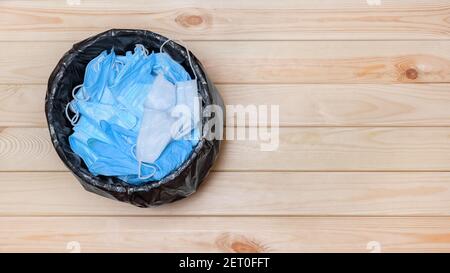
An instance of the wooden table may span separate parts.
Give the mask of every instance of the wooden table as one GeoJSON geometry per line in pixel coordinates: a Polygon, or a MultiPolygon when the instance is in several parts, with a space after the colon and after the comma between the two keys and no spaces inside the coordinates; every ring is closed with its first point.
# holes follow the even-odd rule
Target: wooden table
{"type": "Polygon", "coordinates": [[[41,1],[0,1],[0,251],[37,251],[68,252],[73,251],[190,252],[293,252],[450,251],[450,2],[446,0],[362,0],[321,1],[293,0],[212,1],[207,0],[41,1]],[[64,166],[52,147],[44,115],[44,102],[47,78],[60,57],[76,41],[114,27],[147,29],[185,41],[203,63],[227,104],[274,104],[280,106],[280,145],[275,152],[260,151],[258,142],[230,140],[225,143],[220,159],[207,181],[195,195],[176,203],[156,208],[140,209],[85,192],[64,166]]]}

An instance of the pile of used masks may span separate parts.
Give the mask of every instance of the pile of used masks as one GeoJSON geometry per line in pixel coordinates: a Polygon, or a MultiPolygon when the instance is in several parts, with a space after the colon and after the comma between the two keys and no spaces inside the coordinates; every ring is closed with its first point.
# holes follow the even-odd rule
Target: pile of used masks
{"type": "Polygon", "coordinates": [[[129,51],[124,56],[116,55],[112,48],[110,53],[104,51],[87,65],[83,83],[72,90],[73,100],[66,106],[66,115],[73,126],[73,132],[68,139],[72,150],[81,157],[93,175],[116,176],[127,183],[136,185],[146,182],[160,180],[182,165],[189,157],[200,138],[200,110],[197,86],[197,78],[192,79],[185,69],[162,50],[163,44],[159,53],[150,53],[143,45],[137,44],[133,52],[129,51]]]}

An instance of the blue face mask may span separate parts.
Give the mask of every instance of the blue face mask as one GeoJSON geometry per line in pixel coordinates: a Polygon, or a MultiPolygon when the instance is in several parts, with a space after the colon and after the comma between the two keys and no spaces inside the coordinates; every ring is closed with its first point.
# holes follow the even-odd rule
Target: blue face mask
{"type": "Polygon", "coordinates": [[[87,144],[87,140],[93,136],[98,139],[105,142],[113,143],[111,138],[96,124],[93,124],[91,120],[84,116],[81,116],[76,126],[74,126],[73,130],[78,133],[78,137],[83,137],[79,140],[81,140],[87,144]]]}
{"type": "Polygon", "coordinates": [[[160,75],[158,74],[164,75],[166,79],[170,81],[173,84],[183,81],[191,80],[191,77],[181,65],[173,60],[167,53],[157,53],[153,54],[154,60],[155,65],[153,67],[153,71],[152,71],[154,75],[160,75]]]}
{"type": "Polygon", "coordinates": [[[130,51],[126,52],[126,56],[118,56],[116,59],[115,72],[115,77],[112,79],[110,79],[110,84],[113,88],[118,85],[123,86],[127,84],[125,79],[128,77],[132,77],[136,72],[140,70],[141,66],[145,64],[148,60],[148,50],[141,45],[136,45],[134,54],[130,51]]]}
{"type": "Polygon", "coordinates": [[[116,92],[116,98],[118,102],[126,108],[129,112],[138,117],[141,117],[143,113],[143,103],[148,94],[148,93],[151,88],[154,81],[154,77],[151,73],[152,68],[152,64],[149,57],[139,70],[134,71],[132,76],[125,77],[121,83],[112,88],[117,88],[122,91],[116,92]]]}
{"type": "Polygon", "coordinates": [[[105,50],[101,54],[88,64],[85,74],[82,90],[82,99],[75,95],[75,99],[84,100],[88,100],[92,102],[99,102],[102,98],[104,94],[104,89],[108,82],[109,77],[109,73],[111,72],[115,59],[115,53],[111,52],[109,55],[105,50]]]}
{"type": "Polygon", "coordinates": [[[180,166],[184,162],[186,161],[192,152],[193,148],[189,141],[181,140],[172,141],[164,150],[159,158],[155,162],[151,164],[145,163],[141,164],[141,172],[140,176],[136,175],[120,176],[119,178],[131,184],[140,184],[145,181],[157,181],[165,177],[180,166]],[[140,177],[150,177],[143,179],[140,177]]]}
{"type": "Polygon", "coordinates": [[[104,121],[100,121],[100,130],[107,136],[108,140],[103,142],[111,143],[119,148],[118,149],[127,154],[133,154],[133,150],[136,144],[136,132],[130,131],[132,130],[127,130],[122,127],[114,125],[115,124],[110,124],[104,121]]]}
{"type": "Polygon", "coordinates": [[[88,167],[91,172],[95,174],[99,174],[109,176],[120,176],[125,175],[136,172],[136,161],[132,157],[129,151],[124,153],[119,147],[92,138],[89,139],[87,144],[88,148],[92,151],[100,151],[97,153],[99,157],[95,159],[95,161],[88,167]]]}
{"type": "Polygon", "coordinates": [[[115,102],[108,88],[108,80],[111,69],[115,59],[115,55],[114,52],[107,54],[107,51],[103,51],[100,55],[93,59],[87,66],[83,83],[73,88],[72,92],[73,100],[66,105],[66,115],[74,127],[75,123],[78,121],[80,114],[76,103],[88,101],[97,103],[101,100],[107,104],[114,105],[115,102]],[[69,116],[69,110],[76,114],[72,117],[69,116]]]}
{"type": "Polygon", "coordinates": [[[92,124],[100,125],[99,121],[105,121],[109,123],[122,127],[129,130],[136,129],[138,122],[138,118],[133,115],[119,106],[115,106],[111,105],[103,104],[87,101],[76,101],[71,104],[80,114],[90,120],[92,124]]]}

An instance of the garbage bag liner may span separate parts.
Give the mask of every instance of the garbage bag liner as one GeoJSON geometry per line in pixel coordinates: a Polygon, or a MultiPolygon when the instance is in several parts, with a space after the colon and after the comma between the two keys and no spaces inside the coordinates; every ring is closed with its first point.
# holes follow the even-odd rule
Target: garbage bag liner
{"type": "Polygon", "coordinates": [[[82,159],[70,149],[69,137],[73,132],[73,126],[65,115],[65,107],[72,99],[72,89],[83,82],[87,64],[105,50],[114,50],[118,55],[134,49],[136,44],[141,44],[151,51],[159,52],[159,48],[168,38],[147,30],[119,29],[112,29],[89,38],[74,45],[62,58],[56,66],[49,78],[45,102],[45,111],[51,139],[57,154],[86,190],[105,197],[128,203],[141,207],[155,206],[176,201],[193,194],[204,180],[217,158],[220,150],[221,141],[219,132],[223,132],[225,109],[223,101],[214,85],[208,77],[203,67],[197,58],[191,52],[190,54],[195,74],[189,63],[188,54],[185,47],[173,41],[166,42],[163,49],[176,61],[181,64],[192,77],[196,74],[198,81],[198,91],[201,98],[201,106],[203,110],[214,104],[216,110],[213,114],[201,115],[200,119],[203,125],[214,124],[212,129],[204,125],[201,138],[190,157],[177,169],[167,176],[160,180],[138,185],[127,184],[117,177],[91,174],[82,159]],[[217,134],[216,138],[211,136],[217,134]]]}

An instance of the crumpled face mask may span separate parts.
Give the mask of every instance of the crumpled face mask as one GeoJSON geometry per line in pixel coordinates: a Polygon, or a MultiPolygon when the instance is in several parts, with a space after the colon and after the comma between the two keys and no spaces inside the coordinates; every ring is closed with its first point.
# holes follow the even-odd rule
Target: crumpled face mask
{"type": "Polygon", "coordinates": [[[172,127],[174,120],[170,112],[176,104],[176,90],[174,85],[165,79],[163,75],[159,74],[156,78],[152,86],[144,103],[144,111],[138,136],[136,148],[136,154],[138,162],[154,163],[172,138],[172,127]]]}
{"type": "Polygon", "coordinates": [[[80,102],[90,101],[91,102],[98,102],[103,99],[104,104],[107,100],[110,104],[114,104],[114,102],[107,87],[110,69],[112,67],[115,57],[115,53],[111,52],[109,55],[106,50],[98,56],[88,63],[85,74],[83,83],[73,88],[72,93],[73,100],[66,105],[65,113],[72,125],[74,126],[78,120],[80,115],[79,110],[76,104],[80,102]],[[76,114],[72,117],[69,116],[69,110],[76,114]]]}
{"type": "Polygon", "coordinates": [[[130,153],[126,153],[122,152],[120,148],[116,145],[112,145],[108,143],[103,142],[99,140],[92,138],[88,140],[87,145],[90,150],[97,151],[101,151],[101,155],[89,166],[88,165],[90,171],[98,174],[110,176],[120,176],[129,174],[135,172],[136,168],[136,162],[130,153]]]}
{"type": "Polygon", "coordinates": [[[138,118],[130,113],[126,110],[116,106],[87,101],[76,101],[73,107],[83,116],[89,119],[94,123],[100,125],[99,121],[107,121],[108,123],[117,125],[129,130],[133,129],[138,124],[138,118]]]}
{"type": "Polygon", "coordinates": [[[172,111],[172,116],[177,118],[176,124],[173,127],[175,131],[172,133],[175,139],[192,139],[191,132],[195,129],[199,130],[200,122],[200,101],[198,95],[198,91],[197,80],[190,80],[188,81],[177,82],[176,85],[177,105],[172,111]]]}
{"type": "MultiPolygon", "coordinates": [[[[138,178],[142,179],[155,178],[159,169],[164,169],[172,165],[171,163],[176,162],[180,164],[179,157],[172,155],[173,160],[166,160],[153,165],[167,146],[174,139],[179,139],[188,135],[196,137],[198,134],[194,135],[190,134],[199,123],[199,102],[196,103],[198,92],[197,79],[195,74],[195,80],[190,80],[190,76],[179,64],[175,62],[165,53],[154,54],[156,64],[154,71],[160,71],[154,82],[144,103],[144,111],[136,147],[136,155],[139,163],[138,168],[138,178]],[[147,169],[151,172],[143,176],[142,171],[147,169]],[[170,82],[164,78],[167,77],[175,82],[175,86],[170,82]],[[179,73],[168,73],[168,71],[182,71],[179,73]]],[[[196,143],[194,139],[193,142],[183,144],[190,145],[196,143]]]]}
{"type": "Polygon", "coordinates": [[[191,144],[189,141],[181,140],[174,140],[168,144],[168,145],[164,150],[159,158],[153,163],[142,163],[140,172],[138,175],[134,175],[120,176],[119,178],[131,184],[140,184],[144,181],[156,181],[161,179],[165,177],[174,170],[187,160],[191,153],[193,149],[191,144]]]}
{"type": "Polygon", "coordinates": [[[156,53],[151,56],[154,58],[153,74],[156,75],[161,74],[165,76],[167,80],[174,84],[178,82],[183,81],[191,80],[191,77],[181,65],[173,60],[166,52],[162,52],[160,53],[156,53]]]}
{"type": "Polygon", "coordinates": [[[147,58],[144,64],[140,66],[140,69],[133,71],[131,76],[124,77],[122,82],[111,88],[117,88],[122,91],[116,93],[116,98],[118,102],[126,108],[129,112],[138,117],[142,116],[144,107],[143,106],[143,102],[146,98],[148,94],[148,90],[151,89],[153,83],[156,78],[151,74],[152,68],[152,62],[150,58],[147,58]]]}
{"type": "Polygon", "coordinates": [[[99,102],[102,98],[104,91],[105,87],[107,84],[110,71],[115,59],[115,53],[111,52],[109,55],[105,49],[99,56],[94,59],[94,61],[89,63],[86,69],[82,90],[82,97],[75,95],[74,99],[85,100],[89,100],[92,102],[99,102]]]}

